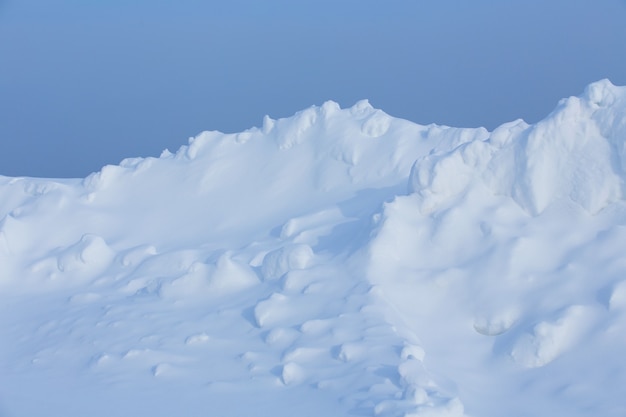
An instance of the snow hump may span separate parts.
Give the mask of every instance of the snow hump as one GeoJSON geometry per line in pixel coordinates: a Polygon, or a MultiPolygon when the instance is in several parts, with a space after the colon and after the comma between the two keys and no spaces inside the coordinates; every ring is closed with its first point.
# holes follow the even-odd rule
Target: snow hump
{"type": "Polygon", "coordinates": [[[591,213],[596,213],[612,202],[623,198],[626,167],[626,88],[613,86],[608,80],[602,80],[587,87],[583,96],[564,99],[550,115],[533,126],[519,120],[504,124],[497,128],[484,140],[465,143],[447,152],[430,154],[417,160],[413,167],[409,187],[421,200],[422,211],[429,212],[458,196],[468,188],[478,183],[489,188],[495,194],[511,197],[530,214],[538,214],[557,199],[567,198],[591,213]]]}

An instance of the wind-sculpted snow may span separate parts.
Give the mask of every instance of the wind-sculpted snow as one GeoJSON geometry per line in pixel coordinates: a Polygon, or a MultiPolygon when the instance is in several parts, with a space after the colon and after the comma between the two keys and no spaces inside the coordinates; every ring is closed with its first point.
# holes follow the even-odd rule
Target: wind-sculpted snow
{"type": "Polygon", "coordinates": [[[623,416],[626,411],[620,388],[626,385],[625,341],[626,327],[626,204],[626,89],[604,80],[589,86],[582,96],[563,100],[549,116],[533,126],[517,120],[493,130],[422,126],[390,116],[362,101],[345,110],[331,101],[284,119],[264,118],[262,127],[235,134],[204,132],[174,153],[165,150],[160,158],[130,158],[77,181],[0,177],[0,416],[162,415],[375,416],[489,416],[516,415],[623,416]]]}

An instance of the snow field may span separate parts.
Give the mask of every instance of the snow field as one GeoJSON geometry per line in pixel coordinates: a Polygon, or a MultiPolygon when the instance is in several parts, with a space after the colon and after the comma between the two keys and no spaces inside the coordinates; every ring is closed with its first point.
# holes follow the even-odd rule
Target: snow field
{"type": "Polygon", "coordinates": [[[160,158],[131,158],[78,181],[0,177],[0,412],[4,416],[132,415],[411,416],[622,416],[626,411],[620,388],[626,385],[626,362],[623,353],[626,330],[626,204],[626,89],[603,81],[590,85],[581,96],[563,100],[547,118],[533,126],[517,120],[494,130],[422,126],[391,117],[363,100],[347,110],[330,101],[285,119],[264,118],[262,127],[235,134],[203,132],[174,154],[166,150],[160,158]]]}

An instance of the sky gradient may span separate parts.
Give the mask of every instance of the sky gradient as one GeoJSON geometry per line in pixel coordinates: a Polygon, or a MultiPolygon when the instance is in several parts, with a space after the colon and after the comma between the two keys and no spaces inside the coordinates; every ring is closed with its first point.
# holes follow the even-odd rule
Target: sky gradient
{"type": "Polygon", "coordinates": [[[158,156],[165,147],[173,151],[202,130],[240,131],[261,124],[265,113],[274,118],[289,116],[302,109],[332,99],[347,107],[364,98],[391,115],[423,124],[435,123],[464,127],[484,126],[490,129],[518,117],[532,123],[547,115],[562,97],[580,94],[588,83],[607,77],[615,84],[626,85],[626,2],[619,0],[473,0],[333,0],[265,0],[200,1],[112,0],[105,2],[25,0],[0,0],[0,176],[83,177],[107,164],[116,164],[126,157],[158,156]]]}

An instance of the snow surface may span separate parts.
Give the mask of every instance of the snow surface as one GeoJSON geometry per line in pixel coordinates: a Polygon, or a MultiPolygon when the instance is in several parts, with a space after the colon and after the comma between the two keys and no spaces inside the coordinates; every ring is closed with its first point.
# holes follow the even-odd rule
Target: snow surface
{"type": "Polygon", "coordinates": [[[392,117],[362,101],[346,110],[331,101],[277,121],[266,116],[262,127],[235,134],[203,132],[173,154],[166,150],[160,158],[129,159],[80,180],[62,180],[0,177],[0,416],[408,416],[626,416],[626,203],[626,89],[604,80],[590,85],[581,96],[565,99],[543,121],[531,126],[518,119],[494,130],[423,126],[392,117]]]}

